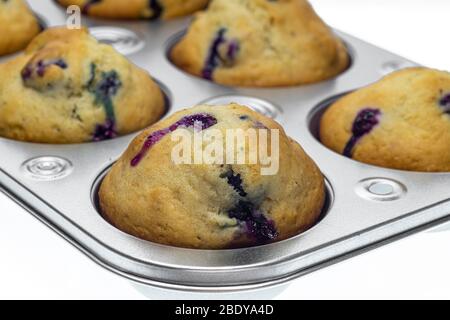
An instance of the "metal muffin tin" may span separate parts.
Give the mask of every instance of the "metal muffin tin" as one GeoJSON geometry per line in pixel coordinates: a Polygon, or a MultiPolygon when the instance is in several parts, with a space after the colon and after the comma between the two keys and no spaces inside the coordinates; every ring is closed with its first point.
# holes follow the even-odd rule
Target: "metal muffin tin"
{"type": "MultiPolygon", "coordinates": [[[[111,141],[61,146],[23,143],[0,138],[0,187],[7,194],[98,263],[116,273],[141,283],[180,290],[221,292],[258,288],[282,283],[355,254],[447,220],[450,215],[449,187],[450,174],[415,173],[384,169],[359,163],[328,150],[315,137],[320,113],[336,96],[378,80],[386,73],[416,64],[343,33],[336,32],[347,43],[353,62],[349,70],[335,79],[314,85],[288,88],[256,89],[225,87],[188,75],[171,64],[166,55],[168,48],[188,25],[189,19],[166,22],[131,21],[125,22],[95,20],[84,17],[82,22],[89,26],[96,36],[115,45],[135,63],[147,70],[165,87],[171,102],[170,113],[203,102],[241,102],[274,117],[283,125],[289,135],[300,142],[309,155],[315,160],[327,178],[329,193],[329,205],[322,220],[312,229],[303,234],[281,242],[252,248],[213,251],[183,249],[151,243],[121,232],[106,222],[96,210],[96,189],[104,173],[126,148],[134,135],[125,136],[111,141]]],[[[66,24],[65,10],[50,1],[31,1],[33,8],[50,26],[66,24]]]]}

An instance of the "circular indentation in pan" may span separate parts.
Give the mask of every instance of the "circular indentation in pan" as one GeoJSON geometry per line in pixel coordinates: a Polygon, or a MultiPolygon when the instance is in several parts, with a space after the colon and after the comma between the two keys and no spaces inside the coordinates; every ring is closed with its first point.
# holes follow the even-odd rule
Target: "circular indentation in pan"
{"type": "Polygon", "coordinates": [[[407,188],[401,183],[397,181],[391,179],[385,178],[368,178],[358,183],[354,191],[361,197],[365,199],[377,201],[392,201],[397,200],[404,196],[407,192],[407,188]]]}
{"type": "Polygon", "coordinates": [[[52,156],[41,156],[28,160],[22,164],[21,169],[24,174],[30,178],[34,180],[46,181],[53,180],[61,179],[71,174],[73,170],[73,164],[68,160],[60,157],[52,156]]]}
{"type": "Polygon", "coordinates": [[[391,60],[393,61],[388,61],[383,64],[382,65],[380,69],[381,74],[383,75],[387,75],[393,72],[398,71],[403,69],[412,67],[417,66],[410,63],[403,61],[399,61],[391,60]]]}
{"type": "MultiPolygon", "coordinates": [[[[184,73],[189,75],[197,79],[200,79],[204,81],[210,82],[214,82],[213,80],[209,80],[196,75],[190,73],[184,70],[174,63],[171,58],[171,53],[176,44],[181,41],[187,32],[187,28],[176,33],[166,42],[165,47],[166,57],[169,62],[176,68],[184,73]]],[[[348,57],[348,66],[339,74],[335,76],[312,84],[316,84],[323,83],[328,81],[332,81],[341,76],[348,71],[352,67],[354,59],[354,50],[349,44],[342,40],[347,51],[348,57]]],[[[253,87],[251,86],[245,86],[237,84],[229,87],[253,87]]],[[[300,85],[289,85],[284,87],[300,87],[303,85],[299,84],[300,85]]],[[[267,89],[267,87],[256,87],[254,88],[267,89]]]]}
{"type": "Polygon", "coordinates": [[[92,36],[96,38],[99,42],[111,45],[120,53],[124,55],[128,55],[139,51],[145,47],[145,42],[139,35],[132,31],[127,29],[117,27],[107,26],[92,27],[89,29],[92,36]]]}
{"type": "Polygon", "coordinates": [[[237,103],[248,107],[270,118],[275,119],[282,113],[281,109],[274,104],[268,101],[259,98],[239,95],[222,95],[220,96],[214,97],[201,102],[200,104],[217,105],[226,105],[232,103],[237,103]]]}
{"type": "MultiPolygon", "coordinates": [[[[275,244],[285,241],[298,237],[300,237],[310,232],[314,229],[321,224],[331,210],[334,203],[334,192],[332,186],[329,181],[325,178],[325,199],[321,214],[313,226],[301,233],[291,238],[277,242],[271,244],[275,244]]],[[[100,205],[99,195],[99,191],[102,183],[104,179],[111,169],[113,165],[112,163],[98,175],[93,184],[91,190],[91,202],[95,209],[106,222],[116,228],[113,224],[111,224],[102,212],[100,205]]],[[[262,246],[255,246],[247,248],[248,249],[257,248],[262,246]]],[[[209,251],[211,250],[195,249],[197,251],[209,251]]],[[[222,251],[220,250],[213,250],[216,251],[222,251]]],[[[229,250],[228,248],[223,250],[229,250]]],[[[124,232],[119,229],[117,230],[124,232]]],[[[235,249],[238,250],[239,248],[235,249]]]]}

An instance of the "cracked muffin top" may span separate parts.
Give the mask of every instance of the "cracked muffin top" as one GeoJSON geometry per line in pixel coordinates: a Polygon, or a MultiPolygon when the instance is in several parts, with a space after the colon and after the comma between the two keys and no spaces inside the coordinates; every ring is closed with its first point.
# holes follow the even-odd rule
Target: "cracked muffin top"
{"type": "Polygon", "coordinates": [[[332,78],[343,72],[349,66],[349,59],[345,46],[316,14],[308,2],[304,0],[212,0],[207,10],[198,14],[185,35],[171,50],[171,59],[175,65],[191,74],[226,85],[264,87],[302,85],[321,81],[332,78]]]}
{"type": "Polygon", "coordinates": [[[335,151],[361,162],[383,167],[402,170],[428,172],[450,172],[450,73],[424,68],[410,68],[398,72],[394,72],[377,83],[356,91],[340,99],[327,110],[322,118],[320,132],[320,137],[323,144],[335,151]]]}
{"type": "Polygon", "coordinates": [[[24,0],[0,0],[0,23],[2,32],[2,36],[0,38],[0,56],[16,52],[24,49],[31,40],[41,31],[41,27],[38,21],[29,8],[24,0]]]}
{"type": "Polygon", "coordinates": [[[0,65],[0,136],[23,141],[45,143],[77,143],[109,139],[142,129],[158,121],[165,111],[165,98],[159,87],[146,72],[138,68],[108,45],[101,44],[85,30],[69,30],[62,27],[49,29],[38,36],[32,41],[21,56],[0,65]]]}
{"type": "MultiPolygon", "coordinates": [[[[101,211],[107,220],[121,230],[137,237],[157,243],[187,248],[208,249],[222,249],[260,245],[289,238],[306,230],[317,222],[322,212],[325,196],[324,178],[315,164],[305,153],[298,143],[287,137],[281,126],[274,121],[248,108],[235,104],[221,106],[198,106],[178,112],[147,129],[133,141],[122,156],[114,165],[101,184],[99,195],[101,211]],[[181,128],[190,142],[199,132],[206,136],[225,137],[229,129],[242,130],[255,129],[266,134],[268,140],[278,132],[280,138],[273,140],[279,143],[279,168],[268,174],[262,174],[265,164],[261,161],[251,163],[249,159],[262,150],[249,147],[249,139],[243,149],[247,160],[242,162],[218,161],[197,161],[193,152],[186,155],[188,161],[181,163],[174,161],[173,154],[178,154],[177,147],[179,140],[173,135],[180,134],[181,128]]],[[[210,147],[206,138],[199,144],[201,152],[209,152],[210,147]]],[[[230,142],[217,138],[221,147],[230,142]]],[[[237,155],[237,148],[225,154],[237,155]]],[[[275,147],[268,142],[274,156],[275,147]]]]}
{"type": "Polygon", "coordinates": [[[115,19],[163,19],[165,20],[188,15],[205,8],[210,0],[122,0],[57,0],[62,6],[78,5],[84,14],[96,17],[115,19]]]}

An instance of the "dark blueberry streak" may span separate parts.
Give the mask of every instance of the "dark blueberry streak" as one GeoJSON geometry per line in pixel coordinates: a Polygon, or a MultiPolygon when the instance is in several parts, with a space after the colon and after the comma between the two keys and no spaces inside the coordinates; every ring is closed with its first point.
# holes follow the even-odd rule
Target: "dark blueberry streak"
{"type": "Polygon", "coordinates": [[[21,72],[21,76],[24,81],[29,79],[31,78],[33,73],[33,68],[32,70],[31,66],[26,66],[21,72]]]}
{"type": "Polygon", "coordinates": [[[228,45],[227,47],[226,56],[226,60],[231,62],[235,60],[240,49],[240,45],[238,41],[236,40],[231,40],[228,45]]]}
{"type": "Polygon", "coordinates": [[[273,221],[269,221],[254,205],[254,204],[248,201],[240,200],[235,207],[231,209],[228,213],[230,218],[234,218],[245,223],[245,227],[248,234],[252,237],[261,242],[265,242],[276,239],[278,237],[278,233],[276,229],[273,221]]]}
{"type": "Polygon", "coordinates": [[[224,36],[226,32],[226,28],[221,28],[217,33],[217,34],[210,48],[209,52],[204,68],[202,72],[202,77],[209,80],[212,80],[212,76],[215,69],[219,64],[219,46],[226,41],[224,36]]]}
{"type": "Polygon", "coordinates": [[[356,117],[352,129],[352,136],[346,145],[343,154],[347,157],[351,158],[352,156],[353,150],[357,142],[365,135],[371,132],[375,126],[379,124],[379,118],[382,112],[378,109],[367,108],[360,111],[356,117]]]}
{"type": "Polygon", "coordinates": [[[97,124],[93,134],[93,141],[99,141],[117,138],[115,113],[114,109],[113,98],[118,92],[122,85],[119,75],[116,71],[102,72],[100,80],[96,82],[96,73],[97,67],[95,64],[91,64],[90,69],[90,76],[86,86],[89,91],[95,96],[95,103],[102,105],[105,111],[106,117],[105,123],[101,124],[97,124]]]}
{"type": "MultiPolygon", "coordinates": [[[[279,236],[274,222],[267,219],[263,213],[259,210],[258,206],[250,201],[243,199],[239,199],[236,205],[228,211],[228,216],[240,221],[244,227],[245,233],[258,242],[266,243],[267,242],[273,240],[279,236]]],[[[243,187],[243,181],[240,174],[236,174],[231,166],[226,172],[220,175],[220,178],[227,179],[227,183],[235,190],[240,197],[246,198],[248,194],[243,187]]]]}
{"type": "Polygon", "coordinates": [[[113,139],[113,138],[117,137],[117,133],[115,129],[115,124],[114,120],[108,119],[107,119],[104,124],[97,124],[93,135],[93,141],[96,142],[113,139]]]}
{"type": "Polygon", "coordinates": [[[62,69],[67,69],[68,67],[67,63],[62,59],[55,59],[51,60],[39,60],[34,68],[32,65],[33,64],[29,64],[22,70],[21,75],[23,80],[27,80],[31,78],[32,76],[34,71],[36,71],[36,73],[39,77],[43,77],[48,67],[53,65],[58,67],[62,69]]]}
{"type": "Polygon", "coordinates": [[[133,167],[137,166],[150,149],[158,142],[168,134],[176,130],[181,127],[189,128],[193,128],[201,130],[205,130],[217,124],[217,119],[208,114],[202,113],[198,114],[191,115],[184,117],[169,127],[161,130],[156,131],[149,135],[143,145],[139,153],[132,159],[131,164],[133,167]]]}
{"type": "Polygon", "coordinates": [[[92,88],[93,85],[95,80],[97,65],[95,63],[91,63],[90,66],[90,76],[88,81],[85,87],[92,88]]]}
{"type": "Polygon", "coordinates": [[[235,173],[231,167],[227,172],[223,173],[220,177],[224,179],[226,178],[229,185],[233,187],[233,188],[240,196],[244,197],[248,196],[244,189],[242,185],[243,182],[240,174],[235,174],[235,173]]]}
{"type": "Polygon", "coordinates": [[[153,20],[157,19],[162,15],[163,9],[162,5],[160,4],[158,0],[149,0],[149,6],[151,9],[153,13],[153,14],[150,19],[153,20]]]}
{"type": "Polygon", "coordinates": [[[64,60],[60,59],[55,59],[57,60],[43,61],[39,61],[37,65],[37,74],[41,77],[43,77],[45,73],[47,67],[54,65],[60,67],[61,69],[65,69],[68,67],[64,60]]]}
{"type": "Polygon", "coordinates": [[[444,112],[445,113],[449,113],[450,115],[450,93],[445,95],[440,99],[439,103],[442,108],[444,112]]]}
{"type": "Polygon", "coordinates": [[[98,83],[93,92],[94,92],[97,103],[102,103],[105,109],[106,114],[108,119],[115,119],[114,109],[112,99],[112,97],[116,95],[122,84],[116,71],[111,71],[102,73],[102,80],[98,83]]]}
{"type": "Polygon", "coordinates": [[[82,8],[82,13],[84,14],[88,14],[88,12],[92,5],[94,5],[101,2],[103,0],[89,0],[82,8]]]}
{"type": "Polygon", "coordinates": [[[225,37],[227,30],[228,29],[222,28],[218,30],[209,50],[207,58],[204,67],[202,71],[202,77],[209,80],[212,80],[215,69],[221,65],[226,66],[231,66],[235,61],[240,50],[240,45],[237,39],[232,39],[230,40],[225,37]]]}

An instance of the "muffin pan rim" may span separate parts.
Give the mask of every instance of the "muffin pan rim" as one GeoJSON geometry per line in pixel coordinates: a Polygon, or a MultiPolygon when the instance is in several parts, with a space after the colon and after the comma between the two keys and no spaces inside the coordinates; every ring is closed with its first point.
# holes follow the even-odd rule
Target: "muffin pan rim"
{"type": "MultiPolygon", "coordinates": [[[[243,249],[248,249],[270,245],[283,242],[287,240],[301,237],[306,235],[317,227],[321,223],[325,220],[332,208],[334,203],[334,191],[331,184],[325,176],[324,181],[325,197],[324,204],[318,219],[312,226],[300,233],[287,239],[271,243],[247,247],[228,249],[192,249],[161,244],[155,242],[143,240],[152,244],[162,246],[168,248],[174,248],[184,250],[194,250],[197,252],[219,252],[243,249]]],[[[100,187],[107,174],[111,171],[112,167],[117,161],[115,161],[100,171],[100,172],[93,182],[90,191],[91,204],[93,205],[98,215],[102,217],[105,222],[109,224],[120,232],[126,234],[135,238],[136,239],[140,239],[132,234],[128,234],[116,227],[110,222],[108,220],[101,211],[99,203],[98,194],[100,187]]]]}
{"type": "MultiPolygon", "coordinates": [[[[334,194],[334,204],[326,218],[307,234],[265,246],[209,252],[192,249],[182,249],[153,244],[119,232],[98,215],[91,202],[91,188],[100,171],[112,164],[126,148],[134,135],[128,135],[100,143],[60,146],[24,143],[0,138],[0,153],[10,155],[5,159],[0,159],[0,187],[11,197],[97,262],[110,270],[135,281],[157,286],[182,290],[210,292],[244,290],[274,285],[326,266],[358,251],[363,253],[373,246],[450,218],[450,200],[443,187],[450,183],[450,176],[445,174],[408,173],[364,165],[331,153],[309,133],[308,116],[314,106],[327,97],[367,85],[383,76],[382,64],[398,60],[402,65],[417,66],[412,62],[341,32],[336,33],[354,48],[353,64],[349,70],[335,79],[314,85],[280,88],[245,88],[225,87],[194,77],[188,77],[167,61],[164,49],[165,41],[178,30],[185,29],[190,17],[164,23],[109,21],[93,19],[83,19],[90,26],[106,24],[145,33],[146,48],[127,57],[147,71],[169,88],[172,95],[171,113],[209,98],[225,94],[237,94],[272,101],[280,106],[286,118],[283,122],[287,134],[299,142],[318,165],[331,184],[334,194]],[[74,163],[72,175],[62,179],[47,181],[36,181],[20,173],[20,165],[28,159],[48,155],[60,156],[74,163]],[[405,184],[408,192],[399,199],[387,203],[362,198],[355,193],[355,186],[365,178],[381,178],[392,179],[405,184]],[[426,183],[427,189],[421,188],[426,183]],[[76,189],[76,197],[72,196],[76,189]]],[[[30,3],[34,9],[48,19],[50,26],[65,23],[64,11],[47,2],[30,3]]]]}
{"type": "MultiPolygon", "coordinates": [[[[89,246],[85,246],[86,242],[79,240],[71,234],[67,233],[61,225],[56,225],[54,220],[49,219],[45,216],[39,213],[37,209],[26,201],[18,199],[15,191],[5,187],[3,184],[0,184],[0,190],[60,235],[69,242],[79,249],[94,261],[109,270],[130,280],[149,285],[178,290],[196,292],[228,292],[257,289],[280,284],[297,278],[320,268],[321,264],[312,263],[308,268],[298,269],[292,272],[276,277],[245,283],[235,283],[228,285],[222,284],[214,284],[208,285],[204,283],[196,284],[179,281],[167,281],[142,275],[116,265],[104,255],[100,255],[89,246]]],[[[448,214],[442,215],[435,215],[435,219],[415,225],[410,228],[405,227],[405,231],[398,233],[387,239],[385,238],[371,243],[366,246],[347,251],[347,249],[337,256],[334,251],[332,257],[322,262],[327,265],[338,262],[355,255],[389,242],[395,239],[399,239],[414,232],[430,228],[450,220],[448,214]]],[[[428,207],[421,211],[426,214],[429,210],[436,210],[440,207],[445,208],[446,212],[450,212],[450,200],[446,200],[428,207]]],[[[216,268],[212,269],[200,268],[195,270],[201,277],[205,277],[207,272],[212,274],[226,270],[223,268],[216,268]]],[[[172,271],[180,273],[194,271],[187,268],[175,268],[166,264],[163,269],[164,272],[172,271]]],[[[256,264],[249,267],[250,272],[255,272],[261,265],[256,264]]],[[[126,257],[131,260],[133,264],[139,264],[143,261],[134,260],[132,256],[126,257]]],[[[277,263],[268,263],[264,267],[272,268],[277,263]]],[[[192,254],[195,249],[180,249],[192,254]]],[[[227,267],[226,271],[243,272],[239,269],[232,270],[227,267]]],[[[0,169],[0,178],[6,174],[0,169]]],[[[114,252],[114,248],[107,248],[110,252],[114,252]]],[[[246,249],[234,249],[228,251],[243,250],[248,250],[246,249]]],[[[166,247],[164,246],[155,244],[156,247],[166,247]]],[[[55,210],[49,206],[48,211],[55,210]]],[[[163,265],[155,265],[153,267],[160,267],[163,265]]],[[[401,221],[403,219],[398,219],[397,222],[401,221]]],[[[319,249],[321,252],[324,248],[319,249]]],[[[223,277],[222,273],[219,278],[223,277]]],[[[326,249],[323,253],[327,253],[326,249]]],[[[206,252],[210,250],[203,250],[206,252]]]]}

